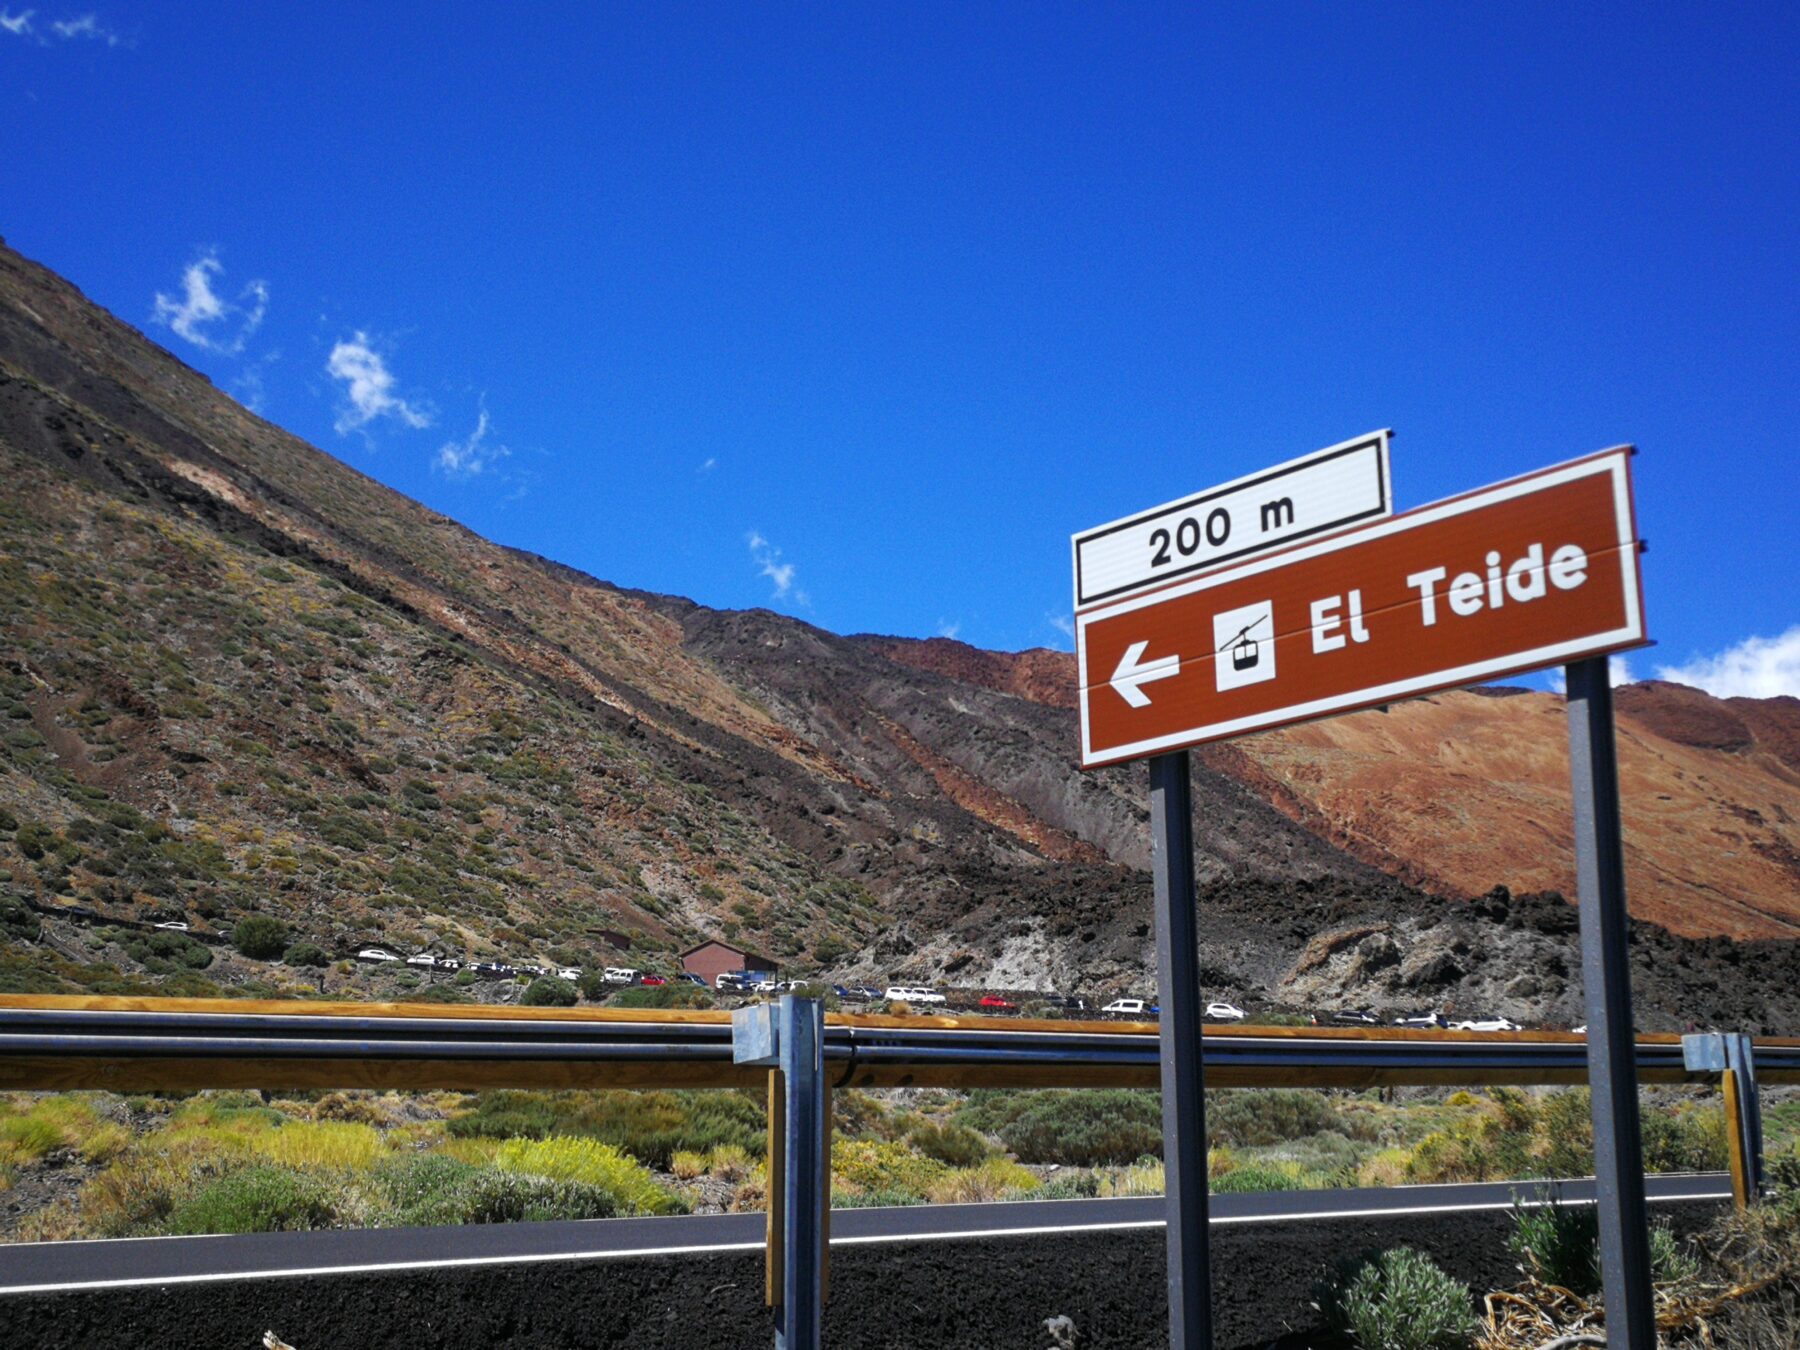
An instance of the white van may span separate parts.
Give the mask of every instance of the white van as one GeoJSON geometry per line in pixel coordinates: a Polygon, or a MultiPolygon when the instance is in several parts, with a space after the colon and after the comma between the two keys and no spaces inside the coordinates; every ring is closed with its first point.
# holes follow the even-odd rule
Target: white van
{"type": "Polygon", "coordinates": [[[1149,1005],[1146,1000],[1133,998],[1120,998],[1104,1006],[1100,1011],[1105,1014],[1129,1016],[1145,1016],[1149,1005]]]}
{"type": "Polygon", "coordinates": [[[636,982],[639,974],[638,970],[631,968],[605,968],[603,977],[605,983],[616,985],[630,985],[636,982]]]}
{"type": "Polygon", "coordinates": [[[885,991],[884,998],[891,1002],[903,1002],[914,1005],[942,1005],[947,1003],[946,996],[929,988],[901,986],[891,986],[885,991]]]}

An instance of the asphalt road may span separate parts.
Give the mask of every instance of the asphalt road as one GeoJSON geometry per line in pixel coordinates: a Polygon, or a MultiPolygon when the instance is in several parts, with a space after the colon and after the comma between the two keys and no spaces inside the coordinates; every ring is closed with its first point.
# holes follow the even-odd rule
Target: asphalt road
{"type": "MultiPolygon", "coordinates": [[[[761,1213],[407,1229],[385,1229],[0,1245],[0,1296],[215,1282],[740,1252],[762,1248],[764,1223],[761,1213]]],[[[833,1247],[1076,1234],[1162,1227],[1161,1197],[834,1210],[831,1235],[833,1247]]],[[[1498,1210],[1539,1198],[1553,1184],[1565,1201],[1591,1201],[1594,1183],[1589,1179],[1556,1183],[1526,1182],[1215,1195],[1210,1220],[1217,1227],[1498,1210]]],[[[1729,1178],[1721,1172],[1650,1177],[1647,1192],[1651,1203],[1730,1198],[1729,1178]]]]}

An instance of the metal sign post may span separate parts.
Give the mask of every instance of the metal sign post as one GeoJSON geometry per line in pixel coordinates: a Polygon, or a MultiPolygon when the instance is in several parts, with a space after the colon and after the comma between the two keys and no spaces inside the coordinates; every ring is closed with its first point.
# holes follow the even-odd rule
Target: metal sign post
{"type": "Polygon", "coordinates": [[[1607,1343],[1618,1350],[1656,1350],[1656,1339],[1637,1087],[1615,737],[1608,658],[1602,654],[1566,666],[1568,731],[1570,743],[1574,825],[1599,1225],[1607,1343]]]}
{"type": "Polygon", "coordinates": [[[1208,1216],[1208,1176],[1204,1111],[1200,988],[1189,757],[1185,749],[1150,759],[1151,823],[1161,1016],[1159,1032],[1164,1149],[1168,1300],[1171,1350],[1210,1350],[1212,1343],[1208,1216]]]}
{"type": "MultiPolygon", "coordinates": [[[[822,1060],[823,1006],[819,1000],[783,995],[778,1005],[758,1004],[733,1012],[733,1057],[735,1063],[763,1065],[780,1070],[780,1166],[772,1153],[770,1160],[771,1189],[780,1185],[779,1276],[770,1275],[780,1294],[776,1309],[776,1350],[820,1350],[822,1337],[828,1161],[826,1154],[826,1099],[822,1060]]],[[[770,1195],[772,1213],[778,1197],[770,1195]]]]}

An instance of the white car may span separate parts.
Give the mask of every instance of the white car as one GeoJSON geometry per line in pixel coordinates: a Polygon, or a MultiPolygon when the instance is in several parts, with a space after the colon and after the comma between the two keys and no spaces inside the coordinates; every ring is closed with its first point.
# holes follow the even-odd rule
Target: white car
{"type": "Polygon", "coordinates": [[[428,953],[420,953],[406,958],[406,962],[409,966],[432,967],[437,966],[437,959],[428,953]]]}
{"type": "Polygon", "coordinates": [[[564,980],[573,982],[579,980],[582,973],[579,968],[571,967],[557,969],[556,973],[558,977],[564,980]]]}
{"type": "Polygon", "coordinates": [[[156,929],[185,932],[189,931],[189,926],[186,922],[170,921],[160,922],[154,925],[156,929]]]}
{"type": "Polygon", "coordinates": [[[1214,1002],[1207,1005],[1205,1012],[1205,1018],[1216,1021],[1242,1021],[1247,1017],[1247,1013],[1241,1008],[1227,1002],[1214,1002]]]}
{"type": "Polygon", "coordinates": [[[889,1002],[903,1002],[916,1005],[942,1005],[948,1002],[946,996],[928,988],[903,986],[888,987],[883,996],[889,1002]]]}
{"type": "Polygon", "coordinates": [[[357,959],[366,961],[399,963],[403,959],[394,953],[381,948],[370,947],[359,950],[356,954],[357,959]]]}
{"type": "Polygon", "coordinates": [[[1106,1014],[1132,1016],[1142,1016],[1146,1014],[1149,1006],[1147,1000],[1134,998],[1120,998],[1102,1007],[1100,1011],[1106,1014]]]}
{"type": "Polygon", "coordinates": [[[605,983],[617,985],[630,985],[636,982],[639,972],[633,968],[605,968],[603,977],[605,983]]]}
{"type": "Polygon", "coordinates": [[[1514,1032],[1523,1030],[1521,1025],[1503,1017],[1491,1017],[1466,1020],[1452,1023],[1450,1029],[1455,1030],[1492,1033],[1499,1032],[1514,1032]]]}

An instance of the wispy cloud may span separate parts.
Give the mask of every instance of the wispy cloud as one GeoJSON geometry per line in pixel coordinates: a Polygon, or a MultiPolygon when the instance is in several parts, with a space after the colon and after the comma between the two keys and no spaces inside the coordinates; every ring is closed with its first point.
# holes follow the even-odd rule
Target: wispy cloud
{"type": "Polygon", "coordinates": [[[1656,678],[1691,685],[1719,697],[1745,697],[1766,698],[1784,695],[1800,697],[1800,625],[1796,625],[1775,638],[1753,636],[1712,656],[1697,656],[1682,666],[1657,666],[1656,678]]]}
{"type": "Polygon", "coordinates": [[[810,607],[810,599],[806,592],[796,586],[797,573],[795,564],[782,561],[782,552],[757,531],[752,530],[747,537],[749,551],[761,575],[770,579],[773,587],[772,599],[789,600],[803,607],[810,607]]]}
{"type": "Polygon", "coordinates": [[[953,640],[957,638],[960,632],[961,624],[960,620],[953,621],[940,618],[936,631],[937,636],[953,640]]]}
{"type": "Polygon", "coordinates": [[[378,418],[389,417],[414,430],[432,425],[430,410],[410,404],[395,393],[397,381],[365,332],[357,330],[351,339],[337,341],[329,354],[326,370],[331,377],[344,383],[347,402],[340,410],[334,426],[340,435],[363,428],[378,418]]]}
{"type": "Polygon", "coordinates": [[[1075,637],[1075,628],[1072,616],[1058,613],[1051,613],[1046,615],[1046,622],[1072,644],[1075,637]]]}
{"type": "Polygon", "coordinates": [[[265,317],[269,294],[266,282],[251,280],[234,300],[226,300],[214,290],[213,279],[223,276],[223,268],[215,252],[208,250],[183,270],[181,291],[177,296],[158,292],[154,298],[153,321],[166,326],[193,346],[229,355],[240,354],[265,317]]]}
{"type": "Polygon", "coordinates": [[[48,46],[53,38],[63,41],[78,40],[99,41],[109,47],[130,46],[130,42],[124,35],[104,23],[92,12],[75,17],[53,20],[44,25],[37,24],[37,11],[28,9],[15,14],[7,9],[0,9],[0,31],[48,46]]]}
{"type": "Polygon", "coordinates": [[[507,446],[490,441],[488,437],[491,426],[489,415],[484,405],[479,411],[477,423],[472,433],[463,441],[451,440],[440,447],[434,459],[434,469],[453,479],[469,479],[479,475],[512,453],[507,446]]]}
{"type": "Polygon", "coordinates": [[[117,47],[125,41],[121,34],[101,23],[95,14],[89,13],[74,19],[53,21],[50,26],[55,35],[63,40],[80,39],[99,41],[110,47],[117,47]]]}
{"type": "Polygon", "coordinates": [[[697,472],[702,475],[709,474],[716,469],[718,462],[716,457],[709,457],[700,464],[697,472]]]}

